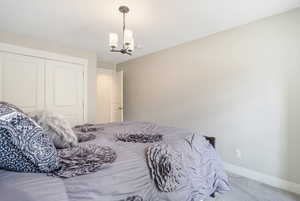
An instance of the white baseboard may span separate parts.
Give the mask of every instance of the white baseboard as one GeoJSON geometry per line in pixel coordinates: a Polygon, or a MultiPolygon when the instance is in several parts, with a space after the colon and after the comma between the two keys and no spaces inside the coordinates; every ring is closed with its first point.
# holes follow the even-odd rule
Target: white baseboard
{"type": "Polygon", "coordinates": [[[224,163],[224,168],[229,172],[242,176],[246,177],[250,179],[255,180],[268,185],[281,189],[298,194],[300,195],[300,184],[295,183],[288,181],[272,176],[271,176],[254,171],[246,168],[230,164],[231,163],[224,163]]]}

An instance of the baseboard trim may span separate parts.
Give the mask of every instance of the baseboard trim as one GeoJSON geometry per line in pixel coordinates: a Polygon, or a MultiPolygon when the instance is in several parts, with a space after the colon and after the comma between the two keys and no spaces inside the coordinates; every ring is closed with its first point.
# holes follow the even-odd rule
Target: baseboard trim
{"type": "Polygon", "coordinates": [[[281,189],[298,194],[300,195],[300,184],[295,183],[288,181],[275,177],[257,172],[243,167],[237,166],[226,162],[223,164],[226,171],[227,170],[229,172],[255,180],[268,185],[281,189]]]}

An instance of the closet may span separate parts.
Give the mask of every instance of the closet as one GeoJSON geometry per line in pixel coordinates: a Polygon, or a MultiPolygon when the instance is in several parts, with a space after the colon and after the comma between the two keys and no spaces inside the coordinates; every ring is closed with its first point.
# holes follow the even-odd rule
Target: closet
{"type": "Polygon", "coordinates": [[[49,110],[60,114],[67,118],[71,123],[73,125],[80,124],[86,122],[86,103],[85,90],[86,65],[80,60],[76,60],[76,58],[66,57],[64,60],[64,56],[54,54],[36,51],[31,51],[30,55],[21,54],[22,51],[28,54],[29,49],[22,48],[16,49],[16,53],[3,51],[0,43],[0,100],[12,103],[16,105],[26,112],[29,113],[41,110],[49,110]]]}

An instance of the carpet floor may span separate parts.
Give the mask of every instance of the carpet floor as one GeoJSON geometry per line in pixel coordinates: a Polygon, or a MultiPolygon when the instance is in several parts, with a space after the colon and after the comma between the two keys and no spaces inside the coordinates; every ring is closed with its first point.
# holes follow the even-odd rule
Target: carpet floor
{"type": "Polygon", "coordinates": [[[211,198],[206,201],[300,201],[300,196],[266,185],[240,176],[230,174],[230,179],[231,189],[232,190],[222,195],[218,194],[217,194],[215,198],[211,198]]]}

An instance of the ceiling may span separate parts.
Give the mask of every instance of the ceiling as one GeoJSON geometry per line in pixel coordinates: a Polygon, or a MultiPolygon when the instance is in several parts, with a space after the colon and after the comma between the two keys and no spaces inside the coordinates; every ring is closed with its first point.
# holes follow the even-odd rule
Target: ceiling
{"type": "Polygon", "coordinates": [[[134,58],[189,41],[220,31],[253,21],[261,18],[283,12],[300,6],[300,0],[222,0],[122,0],[14,0],[0,0],[0,30],[47,40],[54,41],[65,46],[86,49],[96,51],[100,61],[119,63],[134,58]],[[135,40],[138,47],[133,56],[128,56],[109,52],[108,41],[108,36],[109,32],[116,32],[121,34],[122,21],[122,17],[118,10],[119,5],[128,5],[131,10],[127,18],[127,26],[134,31],[135,40]]]}

